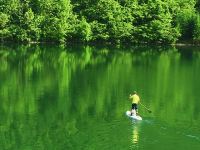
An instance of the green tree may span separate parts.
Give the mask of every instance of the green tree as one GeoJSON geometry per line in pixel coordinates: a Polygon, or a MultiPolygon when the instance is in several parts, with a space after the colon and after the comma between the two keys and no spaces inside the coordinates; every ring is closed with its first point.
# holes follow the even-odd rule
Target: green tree
{"type": "Polygon", "coordinates": [[[176,16],[174,18],[174,22],[179,26],[181,35],[180,39],[183,40],[188,40],[193,38],[194,28],[194,21],[196,17],[195,2],[196,4],[195,0],[177,0],[177,5],[178,3],[179,8],[176,13],[176,16]]]}
{"type": "Polygon", "coordinates": [[[194,41],[197,41],[195,42],[200,41],[200,14],[198,13],[195,18],[194,23],[194,28],[193,37],[194,41]]]}
{"type": "Polygon", "coordinates": [[[77,8],[74,10],[80,9],[80,15],[84,15],[87,21],[91,26],[91,28],[93,35],[91,40],[95,41],[99,40],[114,41],[118,41],[123,40],[131,35],[132,29],[132,25],[131,20],[134,19],[130,15],[130,9],[125,9],[125,7],[121,6],[119,2],[114,0],[95,0],[97,1],[87,2],[81,2],[82,5],[77,5],[77,8]]]}
{"type": "Polygon", "coordinates": [[[171,43],[176,41],[179,35],[179,33],[177,29],[173,24],[173,16],[168,5],[168,0],[163,1],[159,0],[140,1],[134,0],[136,1],[127,0],[127,7],[131,8],[133,14],[132,14],[135,19],[133,23],[134,29],[133,36],[132,38],[137,40],[135,41],[150,42],[151,42],[171,43]]]}
{"type": "Polygon", "coordinates": [[[25,42],[42,41],[53,41],[62,43],[68,41],[82,41],[86,42],[101,41],[118,42],[153,43],[173,43],[179,39],[182,40],[199,40],[199,4],[199,0],[121,0],[53,0],[0,0],[0,36],[1,40],[12,40],[25,42]]]}
{"type": "Polygon", "coordinates": [[[8,28],[9,16],[7,14],[1,13],[0,14],[0,37],[2,42],[3,40],[7,35],[8,37],[9,32],[8,28]]]}
{"type": "Polygon", "coordinates": [[[75,37],[79,38],[78,39],[78,40],[83,41],[90,41],[91,39],[92,33],[91,29],[91,25],[88,23],[84,17],[82,17],[82,18],[79,22],[79,23],[76,28],[75,37]]]}
{"type": "Polygon", "coordinates": [[[70,18],[72,15],[72,7],[70,3],[70,0],[57,0],[59,1],[47,0],[49,1],[42,0],[40,5],[41,14],[43,14],[43,20],[41,25],[42,33],[42,38],[46,40],[53,40],[63,42],[65,41],[66,34],[69,32],[70,24],[70,18]]]}

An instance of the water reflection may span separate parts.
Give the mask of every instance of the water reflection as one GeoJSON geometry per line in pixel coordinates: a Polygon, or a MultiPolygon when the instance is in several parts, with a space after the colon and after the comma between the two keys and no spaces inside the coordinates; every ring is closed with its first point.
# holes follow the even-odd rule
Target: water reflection
{"type": "Polygon", "coordinates": [[[138,125],[133,125],[133,134],[132,141],[134,145],[137,145],[139,141],[139,136],[138,125]]]}
{"type": "Polygon", "coordinates": [[[140,138],[141,134],[140,136],[140,130],[141,126],[140,122],[136,121],[133,120],[132,125],[132,129],[131,127],[132,133],[131,140],[132,144],[131,145],[131,149],[135,150],[140,149],[140,138]]]}
{"type": "MultiPolygon", "coordinates": [[[[62,145],[55,145],[50,142],[56,140],[56,134],[62,135],[61,142],[63,138],[68,139],[65,144],[71,148],[78,143],[73,136],[83,134],[79,131],[82,126],[86,128],[92,118],[109,121],[115,118],[122,118],[122,114],[130,107],[127,95],[134,89],[141,93],[141,98],[152,110],[155,116],[176,127],[180,127],[187,129],[192,122],[195,131],[199,129],[198,125],[200,121],[199,98],[200,81],[199,77],[200,71],[200,51],[189,52],[189,58],[183,53],[175,48],[163,49],[149,48],[133,48],[127,50],[121,49],[113,51],[106,47],[102,48],[96,48],[87,46],[72,48],[44,46],[36,46],[19,46],[12,48],[4,46],[0,48],[0,99],[1,131],[0,135],[4,140],[8,138],[13,139],[7,143],[2,144],[4,150],[8,147],[13,148],[14,143],[26,143],[33,133],[32,141],[37,140],[40,146],[48,143],[55,149],[62,149],[62,145]],[[24,140],[19,142],[17,137],[21,137],[24,140]],[[190,103],[188,106],[188,99],[190,103]]],[[[132,132],[131,142],[134,147],[138,149],[142,137],[140,131],[140,125],[136,123],[132,126],[132,132]]],[[[144,109],[140,108],[140,113],[144,116],[150,116],[144,109]]],[[[89,141],[86,136],[85,142],[89,141]]],[[[116,134],[111,132],[110,135],[116,134]]],[[[26,149],[25,145],[22,149],[26,149]]]]}

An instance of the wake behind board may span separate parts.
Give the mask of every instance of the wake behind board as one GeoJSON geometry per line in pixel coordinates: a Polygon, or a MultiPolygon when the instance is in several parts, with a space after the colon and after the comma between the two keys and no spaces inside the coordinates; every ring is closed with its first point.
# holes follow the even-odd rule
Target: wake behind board
{"type": "Polygon", "coordinates": [[[131,118],[135,120],[142,120],[142,117],[141,117],[137,115],[131,115],[131,111],[126,111],[126,115],[131,118]]]}

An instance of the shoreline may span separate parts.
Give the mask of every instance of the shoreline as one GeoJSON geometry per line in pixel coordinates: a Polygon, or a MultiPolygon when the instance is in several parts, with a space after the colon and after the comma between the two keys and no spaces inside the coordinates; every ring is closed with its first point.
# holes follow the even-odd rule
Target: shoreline
{"type": "Polygon", "coordinates": [[[177,47],[186,46],[200,46],[200,42],[193,41],[189,42],[180,42],[182,41],[175,43],[171,44],[157,43],[126,43],[122,43],[106,42],[101,42],[103,41],[97,42],[85,42],[73,41],[69,41],[64,43],[60,43],[55,41],[36,41],[26,42],[10,41],[2,41],[1,40],[0,45],[14,44],[15,45],[39,45],[54,44],[58,46],[60,45],[64,45],[68,46],[69,45],[74,45],[93,46],[97,45],[96,46],[102,45],[100,46],[115,46],[119,47],[128,46],[140,46],[144,47],[149,46],[179,46],[177,47]]]}

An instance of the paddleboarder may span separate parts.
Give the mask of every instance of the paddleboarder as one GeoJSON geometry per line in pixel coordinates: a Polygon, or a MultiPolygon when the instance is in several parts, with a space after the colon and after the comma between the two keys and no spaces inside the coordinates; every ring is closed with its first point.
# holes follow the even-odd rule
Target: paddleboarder
{"type": "Polygon", "coordinates": [[[135,117],[138,112],[138,104],[140,101],[140,97],[138,96],[136,91],[134,91],[132,95],[131,93],[129,98],[132,100],[131,114],[131,115],[135,115],[135,117]]]}

